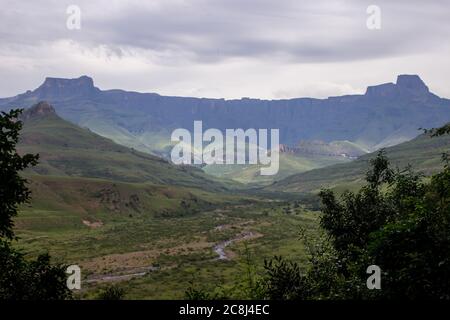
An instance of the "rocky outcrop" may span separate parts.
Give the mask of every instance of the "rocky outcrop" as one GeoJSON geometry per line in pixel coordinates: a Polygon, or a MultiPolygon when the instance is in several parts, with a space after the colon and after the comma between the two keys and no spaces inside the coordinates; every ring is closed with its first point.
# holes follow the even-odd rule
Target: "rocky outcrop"
{"type": "Polygon", "coordinates": [[[406,96],[410,95],[415,96],[420,95],[425,96],[429,94],[429,89],[418,75],[398,75],[396,84],[392,83],[387,83],[379,85],[373,86],[369,86],[366,91],[365,95],[369,97],[391,97],[406,96]]]}
{"type": "Polygon", "coordinates": [[[54,108],[49,103],[45,101],[42,101],[25,110],[24,111],[20,117],[20,120],[25,121],[27,121],[33,118],[39,118],[49,116],[57,116],[54,108]]]}
{"type": "Polygon", "coordinates": [[[67,79],[47,77],[42,85],[32,92],[33,94],[37,96],[41,99],[45,99],[49,97],[78,96],[90,97],[101,91],[94,86],[93,79],[87,76],[82,76],[75,79],[67,79]]]}

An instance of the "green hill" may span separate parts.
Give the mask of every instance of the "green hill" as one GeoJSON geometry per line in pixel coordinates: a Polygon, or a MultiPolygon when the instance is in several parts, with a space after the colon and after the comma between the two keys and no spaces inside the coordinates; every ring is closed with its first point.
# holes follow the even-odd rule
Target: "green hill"
{"type": "Polygon", "coordinates": [[[32,200],[30,204],[22,207],[22,217],[19,221],[19,227],[28,226],[35,228],[54,229],[81,227],[90,221],[109,221],[116,216],[176,216],[189,214],[209,209],[218,204],[239,201],[238,197],[226,193],[237,184],[207,176],[201,169],[188,166],[175,166],[160,158],[119,145],[86,129],[81,128],[60,118],[48,103],[42,102],[23,112],[21,119],[24,124],[20,137],[18,148],[19,153],[38,153],[40,157],[38,166],[24,172],[24,176],[29,180],[32,193],[32,200]]]}
{"type": "Polygon", "coordinates": [[[204,174],[200,169],[188,166],[175,166],[161,158],[119,145],[86,129],[81,128],[59,117],[51,106],[44,101],[25,111],[22,117],[24,124],[18,149],[21,153],[39,153],[40,157],[38,166],[26,173],[33,174],[72,177],[80,177],[104,179],[117,182],[146,183],[183,186],[213,190],[224,190],[231,185],[204,174]]]}
{"type": "Polygon", "coordinates": [[[294,154],[282,152],[281,151],[279,161],[279,172],[275,175],[264,176],[260,174],[261,165],[208,165],[202,168],[206,173],[214,176],[233,180],[242,183],[254,185],[267,185],[272,183],[277,180],[280,180],[294,174],[339,163],[345,163],[351,161],[345,157],[335,156],[309,155],[294,154]]]}
{"type": "MultiPolygon", "coordinates": [[[[369,160],[375,157],[376,152],[361,156],[356,160],[349,163],[334,165],[290,176],[267,187],[268,190],[276,191],[295,192],[316,192],[323,187],[342,189],[360,186],[363,182],[364,175],[367,170],[369,160]]],[[[409,165],[414,169],[426,175],[429,175],[443,168],[441,158],[443,153],[450,150],[450,136],[435,137],[431,138],[429,134],[423,134],[412,140],[385,149],[387,155],[393,165],[401,169],[409,165]]]]}
{"type": "Polygon", "coordinates": [[[368,152],[368,151],[357,145],[348,141],[334,141],[329,143],[322,141],[300,141],[297,145],[293,146],[281,145],[279,156],[279,170],[276,175],[262,176],[260,172],[261,165],[207,165],[202,168],[207,173],[219,177],[224,177],[238,182],[256,186],[267,185],[292,175],[336,164],[347,163],[359,156],[368,152]]]}

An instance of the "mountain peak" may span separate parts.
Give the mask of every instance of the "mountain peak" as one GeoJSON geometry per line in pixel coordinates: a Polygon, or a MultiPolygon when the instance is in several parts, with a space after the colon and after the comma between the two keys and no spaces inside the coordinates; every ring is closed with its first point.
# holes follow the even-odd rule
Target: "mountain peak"
{"type": "Polygon", "coordinates": [[[38,87],[35,91],[42,98],[69,95],[71,96],[76,95],[89,95],[98,91],[99,89],[94,86],[93,78],[84,75],[78,78],[69,79],[59,78],[47,77],[42,85],[38,87]]]}
{"type": "Polygon", "coordinates": [[[42,87],[60,86],[58,87],[66,86],[76,86],[90,88],[94,88],[94,84],[92,78],[85,75],[75,78],[70,79],[62,78],[46,77],[44,83],[40,86],[42,87]]]}
{"type": "Polygon", "coordinates": [[[25,109],[20,118],[20,119],[24,121],[35,118],[39,118],[51,116],[56,116],[56,112],[53,106],[51,106],[48,102],[44,101],[41,101],[26,110],[25,109]]]}
{"type": "Polygon", "coordinates": [[[408,75],[405,74],[397,76],[397,80],[396,85],[400,88],[418,92],[427,93],[429,92],[429,89],[418,75],[408,75]]]}
{"type": "Polygon", "coordinates": [[[386,83],[378,85],[368,87],[365,95],[373,97],[387,97],[402,96],[407,95],[416,97],[419,96],[423,96],[429,93],[429,89],[418,75],[410,75],[405,74],[401,75],[398,75],[396,83],[386,83]]]}

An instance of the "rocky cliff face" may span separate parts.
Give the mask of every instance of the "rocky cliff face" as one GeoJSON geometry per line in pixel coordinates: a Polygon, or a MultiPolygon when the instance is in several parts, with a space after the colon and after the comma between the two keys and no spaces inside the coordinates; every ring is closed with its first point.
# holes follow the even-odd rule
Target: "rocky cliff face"
{"type": "Polygon", "coordinates": [[[429,89],[418,75],[399,75],[397,79],[397,87],[401,90],[406,90],[420,94],[427,94],[429,93],[429,89]]]}
{"type": "Polygon", "coordinates": [[[404,74],[397,77],[397,83],[386,83],[375,86],[368,87],[365,96],[373,99],[382,98],[398,99],[399,98],[408,99],[408,98],[417,100],[418,97],[422,98],[423,101],[431,100],[436,98],[435,94],[430,93],[430,91],[423,81],[416,75],[408,75],[404,74]]]}
{"type": "Polygon", "coordinates": [[[425,98],[430,98],[435,95],[430,95],[429,88],[425,84],[418,75],[398,75],[396,84],[392,83],[387,83],[375,86],[370,86],[368,87],[365,95],[369,97],[375,98],[380,97],[394,98],[402,96],[406,97],[409,96],[422,96],[425,98]]]}
{"type": "Polygon", "coordinates": [[[69,79],[55,78],[47,77],[42,85],[40,86],[34,91],[31,93],[42,99],[48,98],[52,99],[57,98],[61,98],[69,96],[89,97],[96,93],[100,92],[100,90],[94,86],[93,79],[86,76],[82,76],[76,79],[69,79]]]}
{"type": "Polygon", "coordinates": [[[27,107],[41,100],[49,101],[63,118],[87,127],[108,137],[115,138],[119,135],[123,135],[123,141],[136,138],[136,141],[142,141],[154,133],[167,132],[166,140],[170,143],[170,132],[176,128],[192,129],[194,120],[203,120],[203,128],[217,128],[223,130],[230,128],[276,128],[280,130],[280,143],[294,146],[299,140],[322,140],[326,142],[341,140],[355,142],[368,148],[376,146],[381,148],[385,142],[394,141],[401,142],[412,138],[421,132],[416,129],[441,126],[450,120],[450,100],[442,99],[431,93],[422,80],[417,75],[400,75],[395,83],[390,83],[368,87],[365,95],[351,95],[321,99],[302,98],[278,100],[242,99],[230,100],[163,96],[153,93],[142,93],[113,90],[102,91],[95,87],[92,79],[85,76],[75,79],[47,78],[43,84],[35,90],[10,98],[0,99],[0,108],[17,107],[27,107]]]}
{"type": "Polygon", "coordinates": [[[27,121],[34,118],[37,118],[49,116],[57,116],[55,110],[49,103],[45,101],[42,101],[25,110],[24,111],[20,117],[21,121],[27,121]]]}

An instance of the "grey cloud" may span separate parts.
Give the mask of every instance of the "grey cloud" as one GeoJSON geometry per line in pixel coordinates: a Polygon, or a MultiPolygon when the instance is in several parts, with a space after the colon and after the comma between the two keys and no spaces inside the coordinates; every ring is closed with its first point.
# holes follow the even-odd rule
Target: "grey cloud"
{"type": "Polygon", "coordinates": [[[112,20],[104,19],[97,29],[112,30],[106,37],[115,44],[122,44],[155,50],[178,50],[190,52],[200,61],[213,61],[229,57],[270,56],[280,54],[294,61],[309,62],[319,62],[374,58],[386,56],[400,52],[407,53],[420,52],[433,45],[439,45],[443,36],[449,36],[449,29],[442,29],[442,25],[447,25],[438,8],[430,10],[424,2],[408,3],[407,8],[391,5],[386,1],[380,4],[382,10],[383,28],[379,31],[370,31],[365,27],[366,13],[366,6],[354,0],[349,6],[348,2],[338,1],[333,5],[325,5],[319,1],[232,1],[201,1],[201,5],[183,6],[169,6],[160,11],[152,12],[141,11],[137,8],[130,8],[127,15],[121,15],[112,20]]]}
{"type": "Polygon", "coordinates": [[[120,53],[119,46],[133,47],[161,52],[168,51],[184,52],[200,62],[211,62],[232,57],[275,57],[279,55],[291,61],[304,62],[327,62],[377,58],[400,53],[411,53],[424,51],[430,46],[436,46],[450,34],[446,17],[439,6],[423,1],[402,1],[402,6],[386,0],[376,2],[382,9],[383,28],[379,31],[368,31],[365,26],[367,3],[359,1],[271,1],[265,0],[167,1],[163,1],[155,8],[134,2],[127,6],[119,6],[116,11],[108,11],[103,14],[104,8],[92,6],[92,2],[79,1],[83,16],[83,29],[75,32],[65,29],[65,9],[70,2],[47,0],[17,4],[8,0],[9,8],[0,13],[1,38],[3,43],[28,43],[59,40],[68,38],[92,46],[101,44],[110,46],[120,53]]]}
{"type": "Polygon", "coordinates": [[[450,28],[448,21],[448,1],[402,0],[398,1],[380,0],[161,0],[144,1],[134,0],[50,0],[30,1],[0,0],[0,72],[5,80],[0,80],[0,96],[31,88],[39,84],[45,76],[74,77],[84,73],[89,74],[108,87],[122,87],[126,84],[128,89],[153,89],[172,94],[185,94],[191,92],[218,92],[229,97],[239,95],[258,96],[262,94],[279,96],[302,92],[325,94],[340,94],[343,90],[362,91],[367,84],[393,80],[392,72],[411,73],[422,72],[441,92],[450,93],[444,74],[448,74],[448,63],[450,28]],[[372,31],[366,29],[366,7],[374,3],[382,9],[382,30],[372,31]],[[82,11],[82,29],[77,32],[66,29],[66,8],[73,4],[79,5],[82,11]],[[326,90],[314,89],[306,84],[324,85],[323,80],[329,81],[326,90]],[[307,91],[297,90],[301,84],[307,91]]]}

